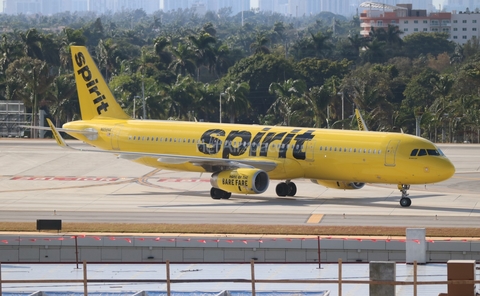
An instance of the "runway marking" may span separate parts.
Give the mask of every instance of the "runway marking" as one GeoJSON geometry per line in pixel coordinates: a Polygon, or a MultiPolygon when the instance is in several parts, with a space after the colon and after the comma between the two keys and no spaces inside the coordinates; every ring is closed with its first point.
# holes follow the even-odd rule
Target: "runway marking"
{"type": "Polygon", "coordinates": [[[160,178],[162,179],[158,179],[157,182],[182,182],[191,183],[204,182],[208,183],[211,181],[208,179],[190,178],[160,178]]]}
{"type": "Polygon", "coordinates": [[[312,214],[309,218],[306,223],[309,224],[318,224],[323,218],[324,214],[312,214]]]}
{"type": "Polygon", "coordinates": [[[121,178],[115,177],[76,177],[54,176],[16,176],[9,179],[11,180],[28,181],[97,181],[110,182],[117,181],[121,178]]]}

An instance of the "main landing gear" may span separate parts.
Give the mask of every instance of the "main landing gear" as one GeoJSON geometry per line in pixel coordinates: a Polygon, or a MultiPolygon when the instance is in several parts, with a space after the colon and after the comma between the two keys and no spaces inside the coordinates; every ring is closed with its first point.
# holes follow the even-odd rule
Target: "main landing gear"
{"type": "Polygon", "coordinates": [[[293,198],[297,192],[297,188],[295,184],[289,180],[288,180],[285,182],[279,183],[276,187],[276,193],[277,195],[282,197],[287,196],[292,196],[293,198]]]}
{"type": "Polygon", "coordinates": [[[409,207],[411,204],[411,199],[407,197],[410,195],[406,192],[410,189],[410,185],[407,185],[399,184],[398,187],[402,194],[402,196],[400,200],[400,205],[403,207],[409,207]]]}
{"type": "Polygon", "coordinates": [[[228,199],[231,197],[231,193],[217,188],[212,187],[210,191],[211,198],[214,199],[218,200],[219,199],[228,199]]]}

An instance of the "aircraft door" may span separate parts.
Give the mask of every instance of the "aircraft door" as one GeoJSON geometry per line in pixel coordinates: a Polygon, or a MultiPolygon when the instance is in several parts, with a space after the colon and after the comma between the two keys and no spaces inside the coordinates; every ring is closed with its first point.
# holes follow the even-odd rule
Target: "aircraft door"
{"type": "Polygon", "coordinates": [[[122,128],[123,125],[119,124],[117,124],[112,128],[111,137],[111,141],[112,149],[115,150],[120,150],[120,136],[122,128]]]}
{"type": "Polygon", "coordinates": [[[396,153],[400,140],[390,140],[386,148],[385,159],[385,166],[394,166],[396,165],[395,161],[396,153]]]}
{"type": "Polygon", "coordinates": [[[315,141],[311,140],[304,142],[306,156],[305,160],[308,161],[313,162],[314,160],[315,145],[315,141]]]}

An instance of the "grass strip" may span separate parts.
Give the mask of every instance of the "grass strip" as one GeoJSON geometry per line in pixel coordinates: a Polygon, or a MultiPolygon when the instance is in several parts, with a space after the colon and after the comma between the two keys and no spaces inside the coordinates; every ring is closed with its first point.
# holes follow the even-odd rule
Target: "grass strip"
{"type": "MultiPolygon", "coordinates": [[[[405,236],[405,227],[358,226],[349,226],[291,225],[262,225],[240,224],[163,224],[119,223],[62,223],[62,232],[85,233],[162,233],[176,233],[205,234],[209,235],[218,234],[272,235],[318,235],[327,236],[331,235],[360,236],[405,236]]],[[[429,237],[480,237],[480,228],[432,228],[426,228],[426,235],[429,237]]],[[[36,222],[0,222],[0,231],[5,232],[36,232],[36,222]]]]}

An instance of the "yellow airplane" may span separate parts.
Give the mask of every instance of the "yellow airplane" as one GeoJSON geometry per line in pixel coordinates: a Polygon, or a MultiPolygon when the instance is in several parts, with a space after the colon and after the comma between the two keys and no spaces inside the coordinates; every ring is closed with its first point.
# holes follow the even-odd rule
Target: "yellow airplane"
{"type": "Polygon", "coordinates": [[[275,126],[269,126],[131,119],[116,101],[85,47],[72,46],[71,49],[82,120],[67,123],[57,130],[49,120],[50,127],[57,141],[63,147],[68,147],[58,131],[63,131],[84,142],[124,158],[152,167],[183,171],[212,173],[210,194],[213,199],[228,199],[233,194],[261,194],[267,190],[270,180],[282,180],[276,187],[277,196],[295,196],[297,189],[293,179],[304,178],[329,188],[346,189],[360,189],[367,183],[397,184],[402,194],[400,205],[405,208],[412,204],[407,192],[411,184],[423,184],[440,182],[449,178],[454,174],[455,168],[441,150],[428,140],[407,134],[275,126]]]}

